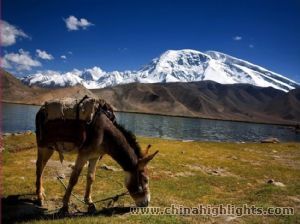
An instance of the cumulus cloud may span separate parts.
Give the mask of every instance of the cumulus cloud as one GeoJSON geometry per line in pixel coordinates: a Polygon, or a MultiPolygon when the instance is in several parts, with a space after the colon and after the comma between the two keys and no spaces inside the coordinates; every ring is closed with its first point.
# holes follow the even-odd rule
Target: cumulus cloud
{"type": "Polygon", "coordinates": [[[32,58],[29,52],[22,50],[24,49],[19,49],[18,53],[6,53],[2,59],[2,67],[6,68],[7,69],[14,69],[18,71],[26,70],[28,71],[32,69],[32,67],[37,67],[41,66],[41,63],[39,61],[32,58]]]}
{"type": "Polygon", "coordinates": [[[52,60],[55,58],[53,56],[45,51],[38,49],[36,51],[38,57],[45,60],[52,60]]]}
{"type": "Polygon", "coordinates": [[[77,30],[81,29],[85,29],[90,26],[94,25],[86,19],[84,18],[79,19],[74,16],[70,15],[72,16],[70,16],[66,19],[64,19],[64,20],[69,31],[77,30]]]}
{"type": "Polygon", "coordinates": [[[62,55],[60,56],[62,60],[63,58],[64,60],[67,59],[66,55],[62,55]]]}
{"type": "Polygon", "coordinates": [[[234,39],[232,40],[238,41],[242,40],[242,37],[240,36],[236,36],[232,38],[234,39]]]}
{"type": "Polygon", "coordinates": [[[25,33],[20,29],[19,29],[15,26],[14,26],[3,20],[0,20],[0,32],[1,36],[0,37],[1,42],[1,46],[5,46],[3,47],[9,46],[15,44],[18,38],[29,38],[27,34],[25,33]]]}
{"type": "Polygon", "coordinates": [[[253,44],[249,44],[249,48],[254,48],[254,45],[253,44]]]}

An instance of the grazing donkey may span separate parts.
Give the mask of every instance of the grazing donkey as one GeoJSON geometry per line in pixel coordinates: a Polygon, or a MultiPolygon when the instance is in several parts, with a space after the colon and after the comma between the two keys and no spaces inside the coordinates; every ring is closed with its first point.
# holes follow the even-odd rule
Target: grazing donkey
{"type": "Polygon", "coordinates": [[[47,162],[56,150],[63,161],[63,153],[70,152],[77,152],[77,157],[74,168],[71,174],[68,186],[63,199],[63,206],[60,211],[68,212],[68,205],[73,187],[77,182],[82,169],[86,162],[89,162],[87,174],[87,181],[84,199],[87,204],[95,208],[91,198],[91,187],[95,177],[95,169],[98,161],[105,154],[109,155],[122,167],[126,174],[125,181],[125,185],[129,193],[135,202],[136,206],[142,207],[147,206],[150,201],[149,179],[146,167],[149,161],[151,161],[158,152],[148,155],[149,145],[144,153],[138,144],[134,135],[115,122],[114,119],[110,119],[113,111],[107,111],[103,106],[99,105],[91,123],[88,125],[79,120],[58,120],[51,122],[46,120],[47,112],[44,105],[41,107],[36,116],[36,132],[38,149],[36,167],[36,192],[39,204],[43,205],[44,193],[42,181],[43,172],[47,162]],[[70,137],[70,133],[75,133],[76,138],[72,140],[64,141],[66,135],[70,137]],[[85,139],[83,144],[77,144],[78,139],[85,139]]]}

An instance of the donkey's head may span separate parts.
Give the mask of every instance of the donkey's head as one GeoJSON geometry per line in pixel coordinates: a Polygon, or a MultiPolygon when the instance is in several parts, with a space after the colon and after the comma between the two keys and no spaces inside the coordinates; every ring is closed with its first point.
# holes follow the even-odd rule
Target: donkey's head
{"type": "Polygon", "coordinates": [[[152,145],[148,145],[143,157],[138,160],[138,163],[136,169],[130,172],[127,172],[127,176],[125,178],[125,184],[129,192],[129,193],[135,202],[137,207],[145,207],[149,205],[150,199],[149,178],[147,172],[146,166],[154,157],[158,152],[158,151],[152,154],[148,155],[149,150],[151,146],[152,145]]]}

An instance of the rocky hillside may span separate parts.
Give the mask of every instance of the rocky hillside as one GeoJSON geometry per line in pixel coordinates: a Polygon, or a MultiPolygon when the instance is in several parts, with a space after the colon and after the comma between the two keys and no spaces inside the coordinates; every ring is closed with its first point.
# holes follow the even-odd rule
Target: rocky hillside
{"type": "Polygon", "coordinates": [[[299,89],[294,90],[287,93],[270,87],[268,88],[257,87],[249,84],[230,84],[224,85],[210,81],[201,81],[203,82],[179,83],[165,83],[147,84],[135,83],[95,90],[91,90],[94,94],[107,100],[118,110],[125,111],[172,115],[197,117],[230,120],[236,120],[254,122],[295,124],[300,121],[300,96],[299,89]]]}
{"type": "Polygon", "coordinates": [[[1,70],[2,85],[1,90],[2,88],[2,102],[22,103],[25,104],[35,104],[40,105],[45,101],[57,98],[68,97],[74,97],[81,98],[85,95],[94,96],[91,92],[81,85],[77,85],[72,87],[52,89],[47,89],[36,87],[30,87],[24,84],[18,79],[9,73],[3,70],[1,70]]]}

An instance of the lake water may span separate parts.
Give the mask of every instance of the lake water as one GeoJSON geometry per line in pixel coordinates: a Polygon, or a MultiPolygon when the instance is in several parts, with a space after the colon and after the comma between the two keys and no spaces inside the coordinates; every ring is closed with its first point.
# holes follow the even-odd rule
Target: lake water
{"type": "MultiPolygon", "coordinates": [[[[263,138],[274,136],[282,141],[296,141],[300,142],[300,134],[296,134],[293,130],[287,127],[275,125],[269,125],[238,122],[223,121],[189,118],[175,117],[155,115],[141,114],[119,112],[116,113],[118,122],[122,124],[128,129],[132,131],[138,136],[157,137],[169,139],[191,140],[210,141],[258,141],[263,138]]],[[[19,132],[27,130],[35,130],[35,115],[39,108],[39,106],[33,106],[13,104],[3,103],[2,113],[2,118],[3,132],[19,132]]]]}

